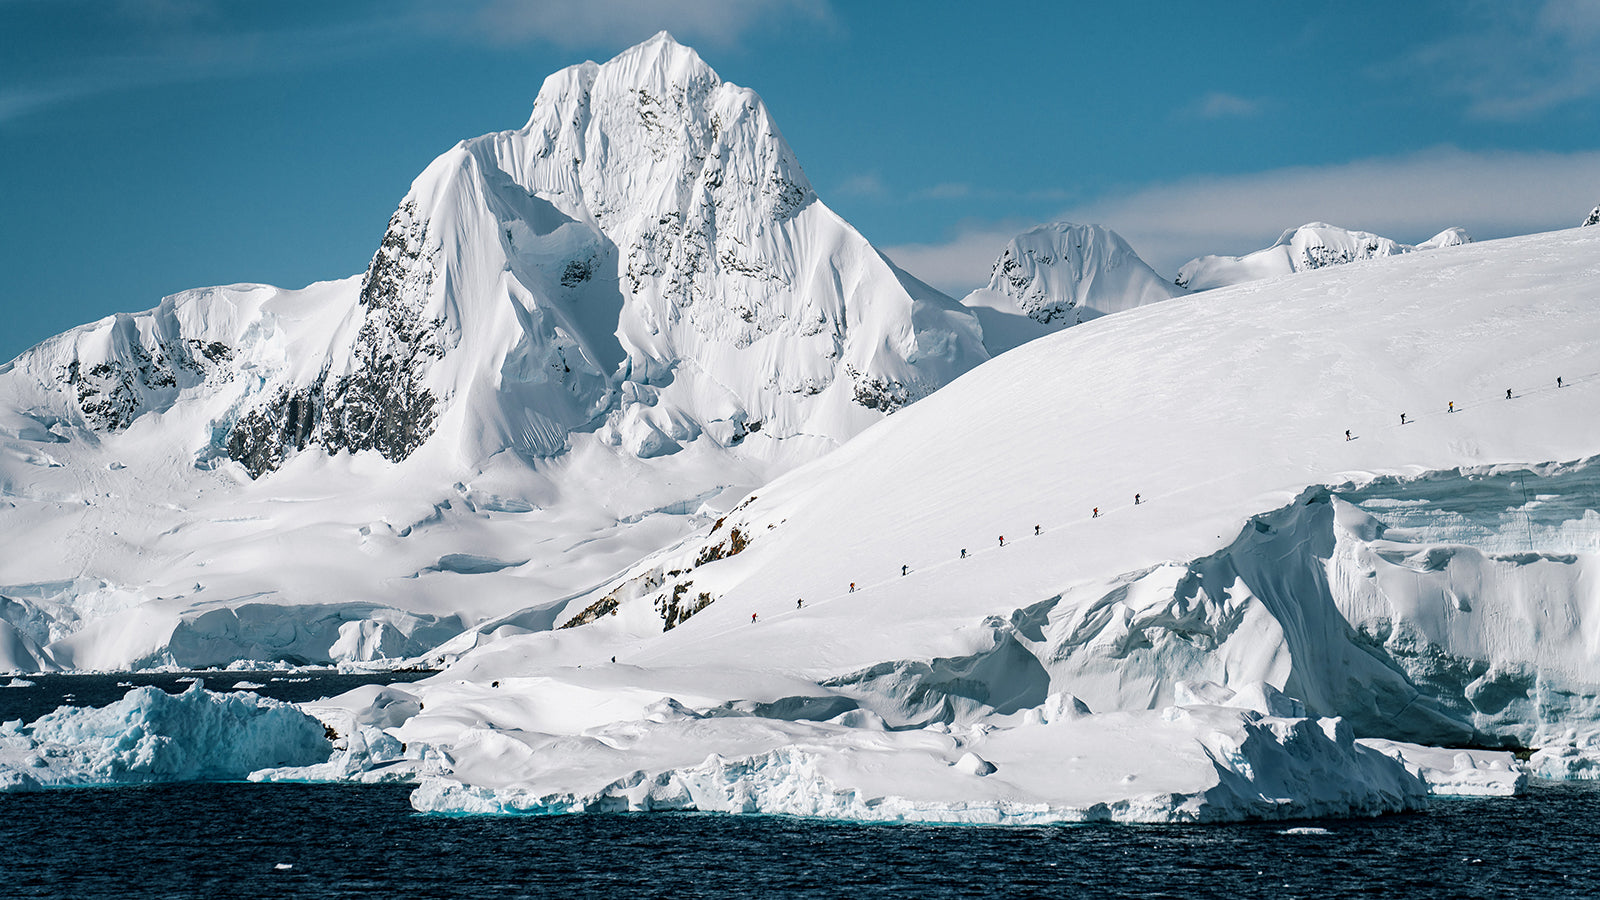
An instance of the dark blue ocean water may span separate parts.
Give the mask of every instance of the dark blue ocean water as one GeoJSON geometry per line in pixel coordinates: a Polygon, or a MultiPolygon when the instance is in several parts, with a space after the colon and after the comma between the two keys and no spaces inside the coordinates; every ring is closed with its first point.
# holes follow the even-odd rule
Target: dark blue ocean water
{"type": "Polygon", "coordinates": [[[1473,898],[1592,898],[1600,896],[1600,793],[1590,786],[1540,785],[1522,800],[1442,802],[1429,812],[1377,819],[1315,821],[1327,834],[1285,834],[1285,824],[1172,827],[1093,826],[1017,828],[852,825],[779,818],[664,813],[533,818],[447,817],[415,814],[406,803],[407,787],[212,784],[76,790],[0,795],[0,894],[10,897],[138,898],[573,897],[683,898],[718,897],[838,898],[1027,897],[1291,898],[1296,897],[1473,898]]]}
{"type": "Polygon", "coordinates": [[[1600,785],[1546,783],[1517,799],[1437,802],[1428,812],[1372,819],[1193,827],[1090,826],[1014,828],[857,825],[781,818],[685,814],[600,815],[543,818],[449,817],[413,813],[404,786],[201,784],[83,789],[0,795],[0,897],[144,898],[721,897],[830,898],[1027,897],[1289,898],[1304,897],[1464,898],[1600,898],[1600,785]],[[1290,827],[1322,828],[1324,833],[1290,834],[1290,827]]]}

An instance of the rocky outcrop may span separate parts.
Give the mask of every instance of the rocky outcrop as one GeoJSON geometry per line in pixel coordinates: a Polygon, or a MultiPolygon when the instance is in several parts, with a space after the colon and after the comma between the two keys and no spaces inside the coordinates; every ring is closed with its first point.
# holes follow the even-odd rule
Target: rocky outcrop
{"type": "Polygon", "coordinates": [[[425,311],[435,275],[433,256],[427,251],[427,223],[419,217],[414,201],[406,203],[394,214],[362,284],[359,299],[361,323],[355,339],[350,370],[339,375],[327,370],[319,381],[303,388],[281,388],[269,401],[241,415],[227,437],[227,453],[255,478],[277,468],[289,454],[316,443],[329,452],[374,450],[390,461],[401,461],[432,435],[438,399],[423,383],[429,363],[442,357],[443,317],[428,317],[425,311]]]}

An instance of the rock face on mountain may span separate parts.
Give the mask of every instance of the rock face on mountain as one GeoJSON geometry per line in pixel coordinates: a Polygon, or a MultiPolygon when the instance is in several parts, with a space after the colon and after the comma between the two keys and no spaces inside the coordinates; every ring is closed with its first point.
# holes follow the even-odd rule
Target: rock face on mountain
{"type": "Polygon", "coordinates": [[[0,369],[0,536],[19,551],[0,561],[0,614],[19,638],[0,667],[224,663],[239,657],[320,661],[417,652],[467,624],[543,597],[558,599],[679,535],[765,479],[824,453],[987,358],[972,314],[898,269],[819,200],[758,95],[723,81],[695,53],[662,33],[605,63],[576,65],[547,78],[525,127],[461,142],[419,175],[392,217],[364,276],[291,291],[250,284],[185,292],[144,313],[111,317],[49,339],[0,369]],[[301,622],[285,607],[315,605],[330,627],[301,622]]]}
{"type": "Polygon", "coordinates": [[[1580,225],[1580,227],[1590,226],[1600,224],[1600,206],[1596,206],[1589,214],[1580,225]]]}
{"type": "Polygon", "coordinates": [[[1183,293],[1149,267],[1120,235],[1106,227],[1062,222],[1039,226],[1011,239],[994,265],[989,284],[963,298],[962,303],[976,314],[983,326],[984,342],[991,354],[998,354],[1032,339],[1097,317],[1172,298],[1183,293]]]}
{"type": "Polygon", "coordinates": [[[1335,265],[1469,243],[1471,239],[1461,228],[1451,228],[1416,246],[1404,245],[1385,237],[1317,222],[1287,230],[1271,247],[1240,257],[1208,255],[1192,260],[1181,267],[1175,284],[1192,292],[1335,265]]]}

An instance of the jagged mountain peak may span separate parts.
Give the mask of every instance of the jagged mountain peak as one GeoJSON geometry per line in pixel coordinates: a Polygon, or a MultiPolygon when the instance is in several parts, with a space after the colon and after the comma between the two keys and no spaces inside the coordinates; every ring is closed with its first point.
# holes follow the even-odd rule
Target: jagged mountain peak
{"type": "MultiPolygon", "coordinates": [[[[348,331],[355,354],[329,370],[354,384],[376,363],[388,366],[382,380],[413,414],[385,432],[406,433],[399,459],[453,422],[463,457],[480,458],[508,448],[535,459],[564,453],[573,429],[596,430],[606,441],[642,458],[672,453],[706,434],[727,445],[760,428],[768,438],[819,437],[838,443],[882,414],[925,394],[983,358],[974,326],[949,299],[913,288],[843,221],[822,205],[757,93],[722,81],[695,52],[662,33],[608,61],[571,66],[547,79],[525,127],[465,141],[436,160],[413,184],[375,258],[348,331]],[[468,397],[473,408],[452,419],[446,411],[468,397]],[[391,298],[377,315],[373,292],[391,298]]],[[[284,433],[297,450],[328,430],[290,423],[288,413],[331,408],[304,388],[279,394],[263,420],[247,412],[244,438],[230,442],[230,455],[277,465],[284,433]]]]}
{"type": "Polygon", "coordinates": [[[1039,336],[1104,315],[1171,298],[1183,292],[1150,268],[1118,233],[1104,226],[1057,222],[1038,226],[1013,238],[1002,251],[992,269],[989,285],[965,297],[962,302],[976,313],[983,325],[985,345],[993,355],[1039,336]]]}
{"type": "Polygon", "coordinates": [[[1589,214],[1579,226],[1584,227],[1600,224],[1600,205],[1597,205],[1589,214]]]}

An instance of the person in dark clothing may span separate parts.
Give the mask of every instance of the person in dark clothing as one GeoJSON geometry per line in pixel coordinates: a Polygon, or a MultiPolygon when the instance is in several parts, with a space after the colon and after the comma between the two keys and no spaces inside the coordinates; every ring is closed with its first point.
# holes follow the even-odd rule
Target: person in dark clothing
{"type": "Polygon", "coordinates": [[[1139,505],[1141,502],[1141,495],[1136,492],[1134,499],[1134,505],[1139,505]]]}
{"type": "Polygon", "coordinates": [[[1003,534],[999,538],[999,546],[1004,547],[1005,541],[1003,534]]]}
{"type": "Polygon", "coordinates": [[[903,564],[902,567],[902,576],[908,575],[908,566],[903,564]]]}
{"type": "Polygon", "coordinates": [[[1407,417],[1405,413],[1400,413],[1400,424],[1403,425],[1407,423],[1407,417]]]}
{"type": "Polygon", "coordinates": [[[1506,389],[1506,399],[1513,399],[1513,393],[1511,389],[1506,389]]]}
{"type": "Polygon", "coordinates": [[[1558,389],[1563,388],[1563,378],[1559,376],[1556,380],[1557,385],[1558,389]]]}
{"type": "Polygon", "coordinates": [[[1099,512],[1098,507],[1094,507],[1092,511],[1092,518],[1096,518],[1099,517],[1099,512]]]}
{"type": "Polygon", "coordinates": [[[1353,440],[1351,431],[1347,429],[1345,432],[1345,440],[1348,441],[1353,440]]]}
{"type": "Polygon", "coordinates": [[[803,608],[804,603],[803,598],[797,598],[797,609],[803,608]]]}
{"type": "Polygon", "coordinates": [[[965,559],[967,556],[967,552],[965,548],[960,549],[960,558],[965,559]]]}
{"type": "Polygon", "coordinates": [[[1037,536],[1041,534],[1041,526],[1036,524],[1035,527],[1035,535],[1037,536]]]}
{"type": "Polygon", "coordinates": [[[751,622],[756,624],[757,620],[757,614],[752,612],[751,617],[751,622]]]}

